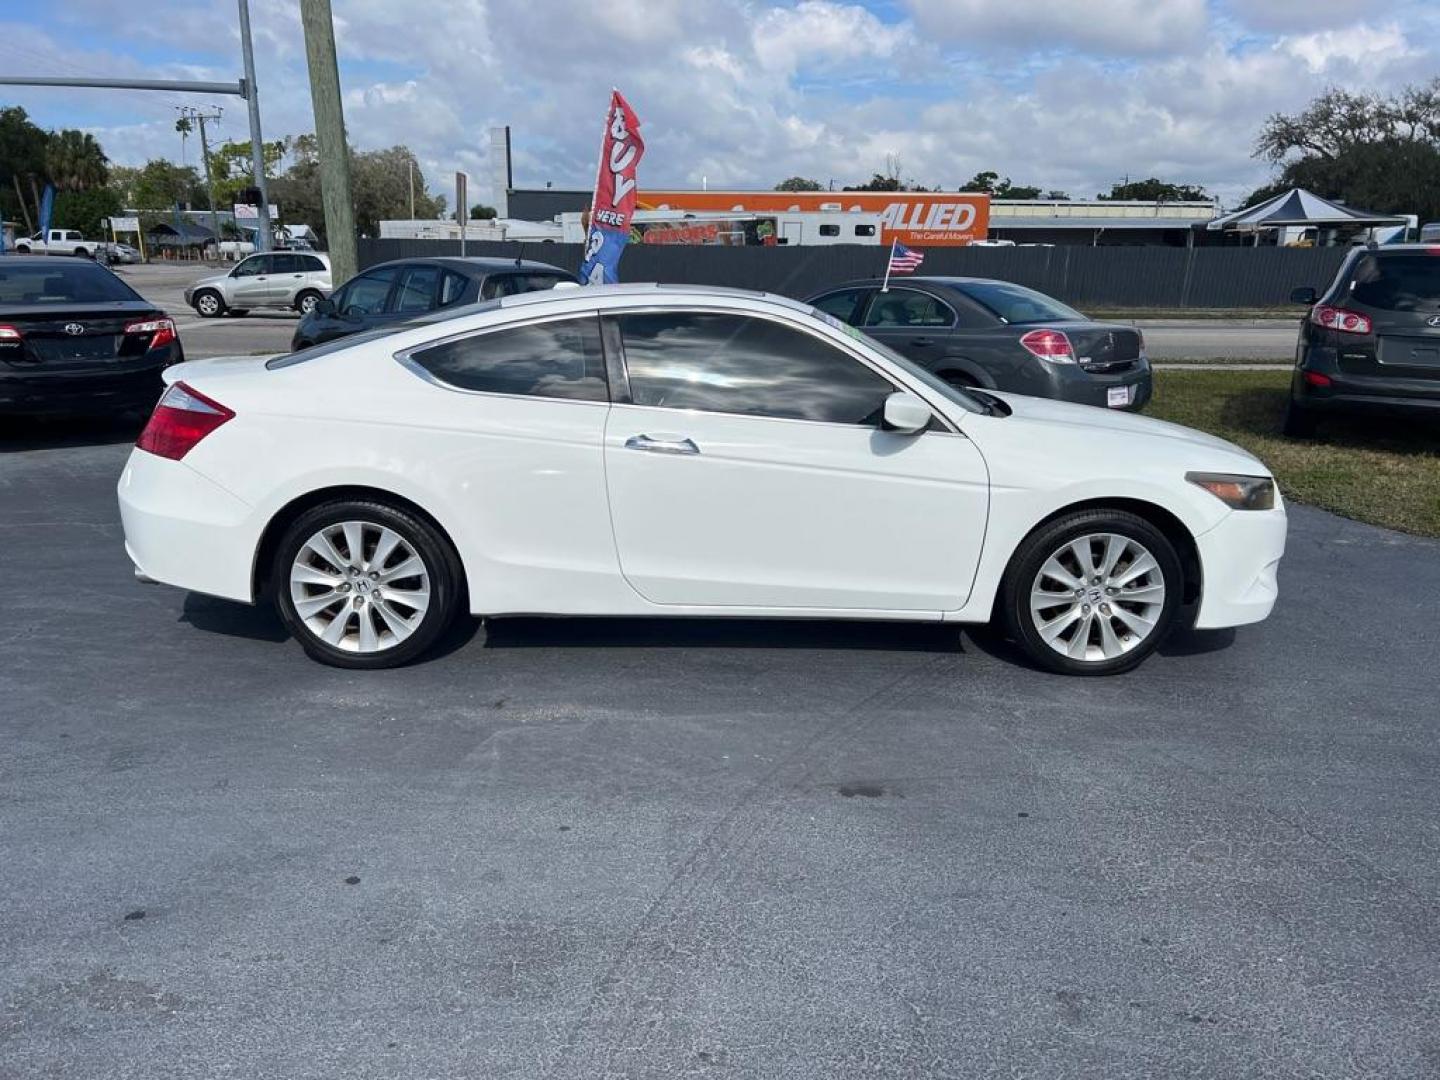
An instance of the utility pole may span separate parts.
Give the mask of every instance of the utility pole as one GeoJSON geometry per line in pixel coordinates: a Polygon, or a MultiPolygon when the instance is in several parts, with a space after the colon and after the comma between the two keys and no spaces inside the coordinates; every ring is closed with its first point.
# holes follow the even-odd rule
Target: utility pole
{"type": "Polygon", "coordinates": [[[345,133],[330,0],[301,0],[301,13],[309,72],[316,134],[318,143],[322,200],[333,282],[337,287],[355,275],[358,268],[350,168],[350,156],[345,133]]]}
{"type": "Polygon", "coordinates": [[[218,254],[221,236],[218,218],[214,185],[205,124],[207,120],[218,122],[222,119],[222,111],[206,114],[190,106],[181,110],[183,116],[198,123],[210,208],[211,227],[214,235],[218,254]]]}
{"type": "Polygon", "coordinates": [[[413,221],[415,217],[414,200],[414,162],[412,157],[407,163],[408,167],[409,185],[409,218],[413,221]]]}
{"type": "Polygon", "coordinates": [[[245,94],[248,106],[254,185],[260,192],[255,249],[260,252],[269,251],[272,245],[272,234],[269,211],[269,201],[264,168],[264,156],[250,23],[248,0],[238,0],[239,21],[243,58],[245,94]]]}

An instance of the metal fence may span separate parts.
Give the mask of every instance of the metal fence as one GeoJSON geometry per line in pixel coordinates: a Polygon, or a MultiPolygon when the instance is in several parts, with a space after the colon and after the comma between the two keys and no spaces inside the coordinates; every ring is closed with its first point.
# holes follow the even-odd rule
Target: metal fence
{"type": "MultiPolygon", "coordinates": [[[[963,247],[926,249],[925,274],[991,277],[1028,285],[1080,308],[1216,308],[1284,305],[1294,287],[1327,285],[1348,252],[1343,248],[1300,249],[1225,247],[1052,247],[963,247]]],[[[803,298],[841,281],[883,275],[888,248],[847,245],[785,248],[634,245],[624,255],[620,269],[625,280],[718,285],[757,289],[803,298]]],[[[581,262],[581,245],[471,242],[465,247],[468,255],[541,260],[574,272],[581,262]]],[[[370,239],[358,242],[361,269],[390,259],[459,254],[459,241],[370,239]]]]}

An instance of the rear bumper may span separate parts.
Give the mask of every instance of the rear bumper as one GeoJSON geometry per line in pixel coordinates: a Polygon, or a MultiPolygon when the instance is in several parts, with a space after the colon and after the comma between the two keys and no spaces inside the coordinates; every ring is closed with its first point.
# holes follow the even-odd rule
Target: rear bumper
{"type": "Polygon", "coordinates": [[[1292,373],[1291,396],[1296,405],[1308,410],[1365,410],[1430,413],[1440,409],[1440,378],[1418,378],[1393,375],[1358,375],[1342,372],[1334,349],[1312,346],[1304,351],[1302,364],[1292,373]],[[1305,380],[1306,371],[1323,375],[1331,381],[1329,385],[1318,388],[1305,380]]]}
{"type": "Polygon", "coordinates": [[[1047,365],[1049,372],[1050,391],[1046,396],[1073,403],[1132,411],[1140,410],[1150,401],[1153,390],[1153,379],[1148,360],[1142,356],[1134,368],[1115,374],[1092,373],[1077,365],[1047,365]],[[1112,406],[1109,402],[1109,392],[1117,388],[1126,388],[1130,403],[1123,406],[1112,406]]]}
{"type": "Polygon", "coordinates": [[[1195,626],[1204,629],[1239,626],[1261,621],[1270,614],[1278,596],[1278,567],[1285,550],[1288,525],[1283,506],[1270,511],[1233,511],[1216,526],[1196,538],[1202,573],[1202,595],[1195,626]]]}
{"type": "Polygon", "coordinates": [[[117,491],[127,553],[135,567],[137,578],[245,602],[252,601],[252,568],[257,539],[251,506],[183,463],[137,449],[132,452],[118,484],[117,491]]]}
{"type": "Polygon", "coordinates": [[[178,346],[167,346],[141,362],[128,364],[115,370],[93,369],[47,371],[38,365],[0,365],[0,414],[15,415],[70,414],[111,414],[136,409],[151,410],[163,390],[162,371],[171,364],[183,361],[183,355],[178,346]]]}

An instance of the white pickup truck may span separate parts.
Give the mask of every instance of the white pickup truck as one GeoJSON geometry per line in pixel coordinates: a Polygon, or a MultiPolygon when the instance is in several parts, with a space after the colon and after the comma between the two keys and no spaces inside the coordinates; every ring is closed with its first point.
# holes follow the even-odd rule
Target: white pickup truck
{"type": "Polygon", "coordinates": [[[38,232],[27,238],[17,238],[13,247],[17,254],[40,254],[65,255],[95,258],[97,251],[102,245],[98,242],[84,240],[81,231],[68,229],[51,229],[47,232],[38,232]]]}

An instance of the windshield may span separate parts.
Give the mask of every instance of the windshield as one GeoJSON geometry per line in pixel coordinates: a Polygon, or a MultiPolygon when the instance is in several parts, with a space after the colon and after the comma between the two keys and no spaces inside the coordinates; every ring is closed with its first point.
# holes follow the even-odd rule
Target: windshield
{"type": "Polygon", "coordinates": [[[811,308],[811,315],[828,325],[863,343],[870,350],[878,352],[897,367],[946,399],[971,412],[986,414],[992,411],[982,402],[915,363],[886,345],[856,328],[819,309],[811,308]]]}
{"type": "Polygon", "coordinates": [[[0,304],[39,305],[136,301],[142,299],[112,272],[87,262],[56,261],[57,265],[0,265],[0,304]]]}
{"type": "Polygon", "coordinates": [[[989,310],[1007,324],[1023,324],[1044,322],[1085,320],[1086,316],[1049,296],[1016,284],[1004,282],[966,282],[956,287],[963,293],[989,310]]]}

